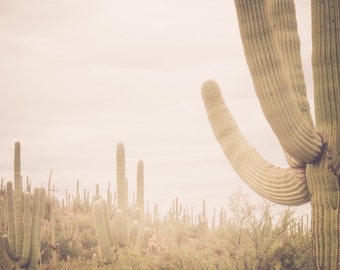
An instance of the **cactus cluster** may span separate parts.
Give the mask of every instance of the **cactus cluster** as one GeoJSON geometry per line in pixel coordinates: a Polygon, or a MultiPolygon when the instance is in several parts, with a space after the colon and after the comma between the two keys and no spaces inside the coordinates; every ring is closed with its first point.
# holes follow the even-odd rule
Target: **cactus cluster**
{"type": "Polygon", "coordinates": [[[14,191],[12,181],[8,181],[6,185],[6,196],[8,223],[8,229],[7,234],[3,235],[2,240],[5,250],[10,259],[14,261],[16,267],[32,270],[37,269],[40,255],[41,227],[45,209],[45,189],[41,188],[35,188],[33,195],[29,192],[23,192],[22,187],[22,182],[20,160],[20,143],[16,141],[15,146],[14,171],[14,191]]]}
{"type": "Polygon", "coordinates": [[[93,204],[93,217],[94,217],[96,233],[100,248],[106,261],[110,262],[114,262],[114,251],[119,247],[123,248],[128,247],[142,249],[142,247],[146,248],[149,235],[149,229],[145,227],[144,200],[144,166],[143,161],[139,161],[137,167],[137,195],[136,202],[129,206],[128,195],[128,182],[125,173],[125,151],[123,143],[118,143],[116,153],[117,172],[116,177],[116,183],[117,205],[112,205],[112,193],[108,190],[108,200],[97,197],[93,204]]]}

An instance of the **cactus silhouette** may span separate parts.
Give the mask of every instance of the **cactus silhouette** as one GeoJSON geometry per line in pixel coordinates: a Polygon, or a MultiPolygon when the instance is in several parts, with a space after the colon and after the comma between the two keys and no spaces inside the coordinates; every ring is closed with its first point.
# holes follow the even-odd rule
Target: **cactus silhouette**
{"type": "Polygon", "coordinates": [[[312,63],[314,84],[315,126],[312,119],[306,94],[306,89],[300,54],[300,43],[297,28],[294,0],[235,0],[240,32],[247,62],[261,107],[267,120],[278,139],[285,153],[290,168],[282,168],[276,167],[264,159],[247,141],[241,133],[226,106],[217,83],[212,80],[204,82],[202,89],[202,95],[212,129],[226,156],[241,179],[260,195],[274,202],[285,205],[300,205],[311,201],[312,218],[313,256],[318,269],[340,269],[340,224],[339,208],[340,194],[339,190],[340,160],[340,41],[340,6],[338,0],[312,1],[312,63]]]}

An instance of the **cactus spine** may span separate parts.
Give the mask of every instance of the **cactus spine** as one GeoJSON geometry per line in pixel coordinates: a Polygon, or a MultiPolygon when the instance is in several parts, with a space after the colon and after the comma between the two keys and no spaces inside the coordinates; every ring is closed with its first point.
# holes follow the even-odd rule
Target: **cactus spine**
{"type": "Polygon", "coordinates": [[[340,82],[339,78],[340,60],[339,38],[340,32],[340,6],[338,0],[312,1],[311,5],[312,15],[312,59],[315,112],[315,128],[313,123],[306,94],[306,86],[303,73],[300,52],[300,42],[298,34],[294,1],[252,0],[236,0],[235,4],[238,17],[240,32],[246,58],[262,110],[267,120],[278,139],[286,155],[287,161],[290,167],[286,168],[275,167],[263,158],[247,141],[241,133],[224,102],[219,87],[215,81],[209,80],[202,85],[202,95],[212,129],[226,156],[240,177],[258,194],[274,202],[285,205],[300,205],[311,201],[312,215],[313,256],[318,269],[338,269],[340,264],[340,187],[339,183],[340,173],[340,116],[339,112],[340,96],[340,82]]]}

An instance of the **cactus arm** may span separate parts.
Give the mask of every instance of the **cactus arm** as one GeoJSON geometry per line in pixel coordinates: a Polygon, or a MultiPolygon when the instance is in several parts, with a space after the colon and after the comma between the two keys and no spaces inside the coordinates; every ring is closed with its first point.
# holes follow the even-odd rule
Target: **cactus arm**
{"type": "Polygon", "coordinates": [[[22,255],[20,261],[20,265],[22,268],[27,266],[29,260],[31,248],[31,217],[30,213],[31,205],[31,195],[29,192],[25,192],[24,197],[24,220],[23,218],[24,225],[24,233],[23,246],[22,255]]]}
{"type": "Polygon", "coordinates": [[[302,65],[300,50],[300,39],[298,33],[295,5],[293,0],[269,0],[268,3],[269,9],[269,13],[273,21],[275,32],[275,37],[278,45],[281,52],[286,74],[287,74],[290,87],[300,110],[307,121],[312,125],[314,125],[306,92],[306,87],[302,65]]]}
{"type": "Polygon", "coordinates": [[[102,251],[105,258],[110,261],[113,261],[113,253],[111,247],[110,242],[107,236],[107,232],[105,222],[104,211],[102,206],[102,202],[100,200],[96,200],[93,204],[93,213],[95,225],[96,234],[97,236],[101,251],[102,251]]]}
{"type": "MultiPolygon", "coordinates": [[[[298,106],[306,120],[309,121],[310,125],[314,126],[308,100],[307,101],[306,86],[302,66],[300,50],[300,39],[298,34],[295,5],[293,0],[270,0],[269,3],[269,12],[273,21],[275,32],[276,41],[282,54],[282,57],[285,64],[285,70],[288,77],[288,82],[298,106]]],[[[295,167],[305,167],[305,163],[300,160],[297,160],[292,157],[285,151],[286,158],[290,166],[295,167]]]]}
{"type": "Polygon", "coordinates": [[[39,202],[39,215],[38,226],[38,244],[39,260],[41,259],[41,255],[40,257],[41,251],[41,240],[42,236],[41,232],[42,230],[43,222],[45,211],[45,205],[46,191],[44,188],[40,188],[39,195],[40,193],[39,202]]]}
{"type": "Polygon", "coordinates": [[[292,85],[289,80],[281,50],[276,39],[273,25],[268,10],[269,9],[265,0],[235,0],[236,8],[241,36],[246,57],[249,69],[252,76],[256,92],[261,105],[262,110],[267,120],[280,142],[284,150],[296,160],[300,160],[306,163],[315,161],[320,157],[322,149],[322,141],[311,123],[304,116],[292,90],[292,85]]]}
{"type": "Polygon", "coordinates": [[[117,164],[116,173],[117,180],[116,178],[117,192],[117,200],[118,208],[122,210],[127,214],[128,210],[127,183],[125,173],[125,152],[124,145],[123,143],[119,143],[117,144],[116,155],[116,160],[117,164]]]}
{"type": "Polygon", "coordinates": [[[9,243],[8,235],[3,235],[2,240],[3,245],[6,252],[10,259],[14,261],[18,261],[19,259],[12,250],[9,243]]]}
{"type": "Polygon", "coordinates": [[[31,251],[28,266],[28,270],[36,270],[37,268],[40,253],[39,246],[39,240],[40,230],[39,232],[40,224],[39,226],[40,220],[39,218],[40,214],[40,206],[41,208],[40,201],[40,188],[36,188],[34,189],[33,198],[33,204],[32,223],[31,244],[31,251]]]}
{"type": "Polygon", "coordinates": [[[8,181],[6,187],[7,194],[6,198],[7,202],[8,224],[8,240],[10,249],[15,253],[15,236],[16,238],[15,231],[14,212],[13,192],[13,183],[10,181],[8,181]]]}
{"type": "Polygon", "coordinates": [[[285,205],[300,205],[310,200],[309,194],[305,179],[305,173],[303,169],[293,168],[282,169],[274,166],[262,158],[256,150],[251,146],[240,132],[236,124],[227,108],[221,95],[219,87],[215,81],[210,80],[204,83],[202,87],[202,95],[206,108],[211,127],[226,156],[243,181],[257,193],[265,198],[277,203],[285,205]]]}
{"type": "Polygon", "coordinates": [[[141,208],[144,212],[144,164],[142,160],[141,159],[138,163],[137,168],[137,193],[136,206],[137,208],[141,208]]]}

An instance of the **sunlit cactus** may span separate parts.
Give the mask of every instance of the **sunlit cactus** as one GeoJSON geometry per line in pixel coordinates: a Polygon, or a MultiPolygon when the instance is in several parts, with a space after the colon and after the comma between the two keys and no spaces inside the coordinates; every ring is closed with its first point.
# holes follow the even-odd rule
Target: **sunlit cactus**
{"type": "Polygon", "coordinates": [[[296,14],[293,0],[235,0],[240,32],[247,61],[262,110],[267,120],[278,139],[286,155],[290,168],[277,168],[267,161],[251,146],[240,132],[225,104],[218,85],[214,80],[206,81],[202,87],[202,95],[212,129],[225,154],[240,177],[258,194],[274,202],[285,205],[300,205],[310,201],[312,208],[312,230],[314,259],[318,269],[338,269],[340,264],[340,219],[339,215],[340,201],[339,181],[340,175],[340,84],[339,76],[340,64],[340,8],[338,0],[312,1],[312,59],[315,111],[315,128],[313,123],[306,94],[306,89],[300,54],[300,42],[297,29],[296,14]]]}

